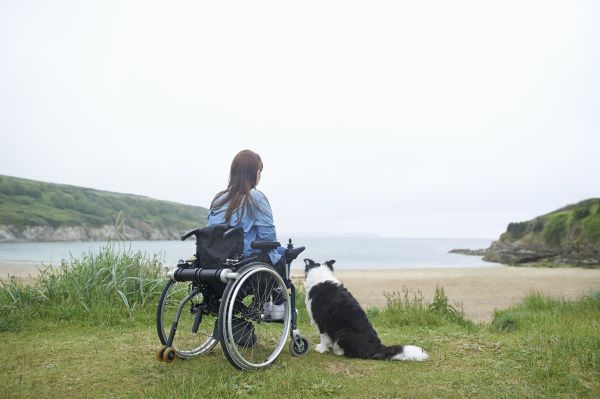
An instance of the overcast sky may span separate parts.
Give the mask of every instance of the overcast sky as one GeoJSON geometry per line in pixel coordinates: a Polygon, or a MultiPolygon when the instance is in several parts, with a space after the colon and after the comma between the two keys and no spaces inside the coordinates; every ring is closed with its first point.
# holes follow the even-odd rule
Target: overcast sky
{"type": "Polygon", "coordinates": [[[242,148],[259,152],[265,165],[259,188],[269,197],[280,233],[367,233],[403,237],[497,238],[510,222],[528,219],[582,199],[600,196],[600,3],[596,1],[306,1],[296,2],[271,1],[55,1],[0,0],[0,174],[141,195],[207,207],[216,192],[226,187],[231,159],[242,148]]]}

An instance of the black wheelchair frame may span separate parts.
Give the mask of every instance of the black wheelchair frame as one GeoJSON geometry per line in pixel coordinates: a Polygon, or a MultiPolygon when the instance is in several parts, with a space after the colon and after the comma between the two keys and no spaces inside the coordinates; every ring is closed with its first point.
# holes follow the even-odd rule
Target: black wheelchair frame
{"type": "MultiPolygon", "coordinates": [[[[296,290],[290,275],[291,263],[306,247],[294,247],[290,238],[284,256],[286,270],[277,270],[268,261],[268,252],[280,246],[280,242],[254,241],[251,246],[260,252],[250,257],[244,258],[239,250],[229,258],[219,263],[206,264],[206,257],[202,252],[206,245],[202,237],[203,229],[194,229],[181,236],[182,242],[192,236],[196,236],[196,254],[187,261],[180,260],[175,268],[166,273],[169,279],[165,285],[157,306],[157,332],[162,345],[157,352],[157,360],[168,363],[177,358],[187,358],[208,353],[219,341],[228,361],[237,369],[250,370],[267,367],[274,362],[281,352],[289,333],[291,354],[295,356],[306,354],[309,348],[308,342],[297,329],[296,290]],[[267,303],[272,304],[275,297],[284,303],[283,319],[272,319],[267,310],[267,303]],[[169,329],[167,324],[172,317],[172,322],[169,329]]],[[[242,228],[223,225],[228,228],[222,235],[222,239],[243,238],[242,228]]]]}

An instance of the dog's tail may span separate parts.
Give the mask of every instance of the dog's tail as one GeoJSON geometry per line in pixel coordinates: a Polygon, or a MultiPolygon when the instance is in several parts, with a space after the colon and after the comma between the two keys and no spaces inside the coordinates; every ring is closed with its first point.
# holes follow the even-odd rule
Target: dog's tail
{"type": "Polygon", "coordinates": [[[423,361],[428,359],[428,354],[421,348],[416,346],[408,345],[393,345],[389,346],[381,345],[380,349],[373,355],[373,359],[388,360],[417,361],[423,361]]]}

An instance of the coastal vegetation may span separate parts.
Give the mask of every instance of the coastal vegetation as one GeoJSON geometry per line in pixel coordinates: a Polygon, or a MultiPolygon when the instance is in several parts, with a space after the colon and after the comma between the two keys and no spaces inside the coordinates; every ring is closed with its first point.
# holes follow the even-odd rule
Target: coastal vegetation
{"type": "Polygon", "coordinates": [[[137,315],[145,312],[154,307],[164,284],[164,273],[162,259],[156,255],[151,256],[141,251],[133,252],[126,246],[121,248],[117,242],[109,242],[96,252],[84,253],[81,258],[62,259],[60,266],[52,266],[42,267],[32,283],[24,284],[21,279],[13,277],[6,281],[0,282],[0,331],[20,331],[28,326],[32,320],[62,321],[66,322],[74,321],[79,325],[87,323],[94,325],[113,325],[126,324],[137,315]]]}
{"type": "Polygon", "coordinates": [[[464,249],[455,249],[450,252],[471,255],[484,256],[483,260],[512,265],[518,265],[523,264],[555,267],[560,266],[575,266],[600,267],[600,199],[594,198],[570,205],[528,221],[510,223],[505,233],[487,249],[474,250],[464,249]]]}
{"type": "MultiPolygon", "coordinates": [[[[464,318],[460,304],[454,304],[439,286],[431,303],[427,303],[421,294],[401,287],[386,294],[387,306],[366,310],[384,344],[406,343],[425,347],[431,358],[423,363],[354,360],[311,351],[303,357],[293,357],[284,352],[270,369],[258,372],[239,372],[229,365],[218,346],[208,355],[167,364],[154,360],[158,342],[154,328],[156,300],[165,278],[162,266],[156,257],[111,245],[77,259],[66,259],[59,268],[45,269],[27,285],[14,278],[0,283],[0,354],[5,360],[0,367],[0,398],[22,398],[36,396],[51,398],[74,397],[272,397],[274,392],[283,397],[358,397],[363,398],[426,397],[599,397],[600,390],[600,291],[593,291],[573,302],[533,293],[517,306],[497,311],[491,323],[477,324],[464,318]]],[[[314,346],[319,339],[303,306],[298,306],[300,329],[314,346]]],[[[297,305],[304,302],[300,291],[297,305]]]]}
{"type": "Polygon", "coordinates": [[[0,241],[59,241],[82,240],[105,240],[119,236],[125,239],[175,239],[182,231],[203,226],[208,212],[205,208],[158,200],[136,195],[115,193],[67,185],[42,182],[0,175],[0,241]],[[120,221],[120,229],[115,228],[116,221],[120,221]]]}
{"type": "Polygon", "coordinates": [[[509,224],[506,231],[499,239],[508,242],[523,240],[554,246],[563,246],[567,248],[571,246],[581,247],[594,246],[600,242],[600,199],[590,199],[571,205],[567,206],[529,221],[509,224]]]}

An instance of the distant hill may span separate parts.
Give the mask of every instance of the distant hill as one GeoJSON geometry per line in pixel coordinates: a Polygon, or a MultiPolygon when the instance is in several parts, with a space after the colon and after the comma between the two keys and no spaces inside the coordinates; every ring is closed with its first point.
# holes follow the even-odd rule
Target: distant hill
{"type": "Polygon", "coordinates": [[[528,221],[509,224],[506,232],[485,251],[484,260],[508,264],[520,264],[534,262],[548,265],[559,264],[586,266],[600,266],[600,199],[594,198],[570,205],[528,221]]]}
{"type": "Polygon", "coordinates": [[[109,192],[74,186],[42,182],[0,175],[0,242],[21,241],[71,241],[104,240],[111,238],[118,238],[130,240],[150,240],[177,239],[181,233],[189,229],[204,226],[207,216],[207,209],[199,207],[158,200],[142,196],[109,192]]]}

